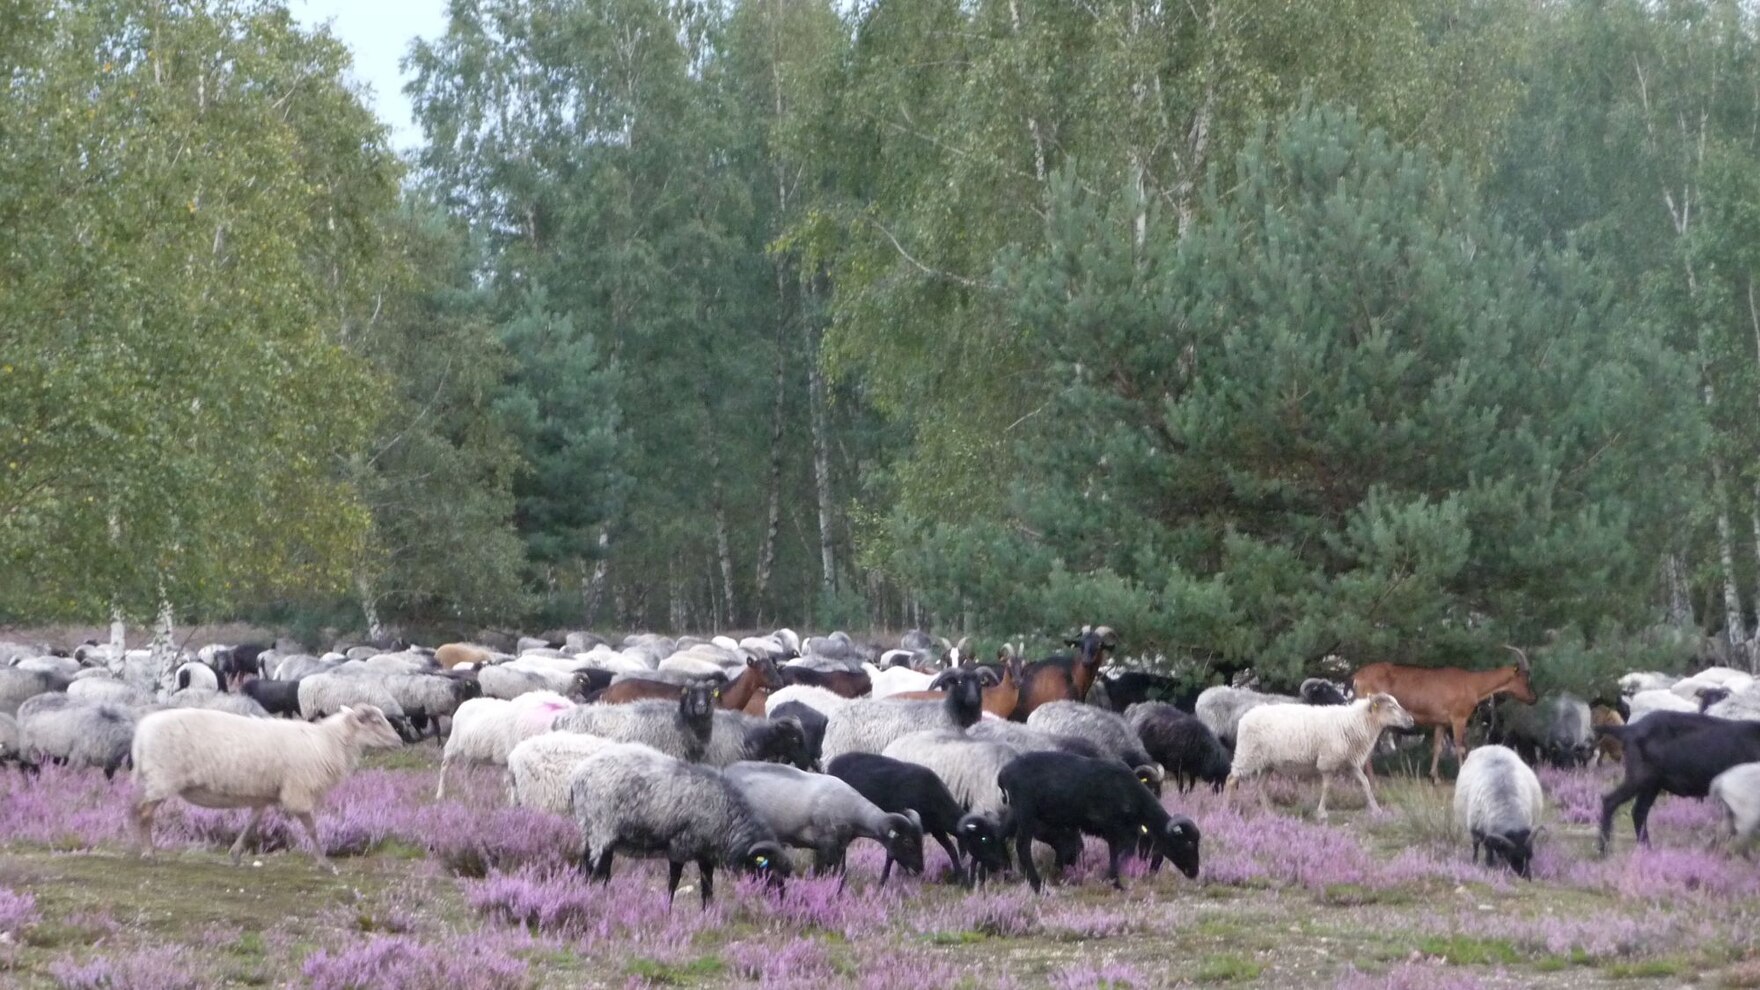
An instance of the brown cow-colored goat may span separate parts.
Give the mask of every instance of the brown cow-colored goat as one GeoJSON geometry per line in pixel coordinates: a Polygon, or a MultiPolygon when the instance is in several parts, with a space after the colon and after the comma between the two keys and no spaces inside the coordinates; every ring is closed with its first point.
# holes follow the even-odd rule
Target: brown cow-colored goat
{"type": "Polygon", "coordinates": [[[1458,759],[1464,761],[1467,753],[1466,722],[1480,703],[1503,692],[1528,705],[1538,700],[1530,681],[1530,666],[1526,654],[1517,647],[1507,646],[1518,658],[1515,664],[1483,671],[1472,671],[1451,667],[1430,668],[1381,662],[1368,664],[1356,671],[1352,679],[1355,695],[1360,698],[1379,693],[1391,694],[1412,717],[1417,727],[1434,727],[1431,779],[1437,782],[1445,729],[1451,732],[1458,759]]]}
{"type": "Polygon", "coordinates": [[[1079,636],[1065,641],[1077,651],[1074,657],[1056,657],[1027,664],[1024,669],[1019,700],[1011,717],[1017,721],[1023,721],[1039,706],[1057,700],[1084,701],[1101,666],[1111,657],[1117,646],[1117,635],[1110,627],[1084,627],[1079,636]]]}

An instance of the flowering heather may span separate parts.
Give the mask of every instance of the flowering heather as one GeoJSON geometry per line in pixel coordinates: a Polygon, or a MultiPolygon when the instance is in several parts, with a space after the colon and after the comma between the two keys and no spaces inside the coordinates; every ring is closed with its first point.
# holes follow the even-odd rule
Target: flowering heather
{"type": "Polygon", "coordinates": [[[81,962],[70,957],[52,963],[48,970],[62,990],[198,990],[217,985],[217,981],[201,974],[189,952],[177,947],[149,947],[126,954],[101,955],[81,962]]]}
{"type": "Polygon", "coordinates": [[[1162,985],[1162,979],[1151,979],[1133,967],[1115,962],[1106,962],[1097,966],[1090,963],[1082,963],[1064,969],[1052,977],[1050,985],[1058,990],[1125,990],[1129,988],[1148,988],[1162,985]]]}
{"type": "MultiPolygon", "coordinates": [[[[584,952],[611,942],[653,955],[688,943],[702,931],[722,928],[727,922],[731,902],[749,906],[747,897],[733,897],[725,885],[708,911],[698,909],[696,891],[681,891],[676,905],[668,911],[664,885],[664,868],[627,860],[618,865],[608,886],[589,882],[577,872],[529,868],[508,874],[495,874],[482,881],[466,881],[466,900],[472,909],[495,923],[574,940],[584,952]]],[[[687,872],[687,879],[694,879],[694,869],[687,872]]]]}
{"type": "Polygon", "coordinates": [[[458,938],[442,943],[423,942],[405,936],[377,936],[338,952],[319,950],[308,957],[300,970],[311,990],[431,990],[437,986],[461,990],[523,990],[533,984],[529,964],[504,953],[475,937],[458,938]]]}
{"type": "Polygon", "coordinates": [[[1335,990],[1479,990],[1485,985],[1473,976],[1439,966],[1414,963],[1406,963],[1394,967],[1387,974],[1379,976],[1360,972],[1350,965],[1334,984],[1335,990]]]}
{"type": "Polygon", "coordinates": [[[746,979],[757,981],[760,987],[816,986],[836,976],[836,970],[822,941],[808,937],[797,937],[779,945],[760,942],[736,942],[727,947],[724,953],[734,973],[746,979]]]}
{"type": "Polygon", "coordinates": [[[41,920],[37,911],[35,897],[28,893],[21,894],[0,886],[0,933],[17,935],[41,920]]]}

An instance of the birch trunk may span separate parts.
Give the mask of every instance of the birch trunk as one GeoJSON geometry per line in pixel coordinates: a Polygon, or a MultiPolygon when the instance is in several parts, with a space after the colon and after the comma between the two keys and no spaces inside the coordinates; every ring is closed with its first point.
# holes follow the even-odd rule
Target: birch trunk
{"type": "Polygon", "coordinates": [[[725,621],[731,625],[735,620],[734,569],[731,551],[718,442],[712,429],[710,439],[710,466],[712,507],[716,549],[722,588],[720,607],[724,611],[725,621]]]}
{"type": "Polygon", "coordinates": [[[366,633],[370,642],[379,643],[385,640],[385,632],[377,607],[376,596],[372,593],[371,584],[364,573],[357,572],[354,581],[366,626],[366,633]]]}
{"type": "Polygon", "coordinates": [[[601,528],[597,538],[597,554],[590,572],[582,583],[583,625],[589,628],[593,625],[603,602],[606,579],[609,538],[608,529],[601,528]]]}
{"type": "MultiPolygon", "coordinates": [[[[773,410],[769,453],[766,525],[759,549],[754,594],[754,600],[760,623],[763,618],[779,538],[782,484],[784,413],[785,406],[786,366],[785,358],[786,320],[785,316],[779,320],[777,331],[777,356],[773,387],[773,410]]],[[[786,272],[780,262],[774,267],[779,300],[787,298],[786,272]]]]}
{"type": "Polygon", "coordinates": [[[812,437],[815,490],[817,505],[823,590],[835,591],[837,572],[833,540],[832,497],[830,473],[830,441],[828,435],[824,374],[820,364],[817,334],[810,321],[803,321],[807,348],[809,418],[812,437]]]}
{"type": "Polygon", "coordinates": [[[160,689],[168,692],[174,686],[173,675],[176,666],[177,650],[174,641],[174,608],[161,590],[161,601],[150,646],[150,665],[160,689]]]}

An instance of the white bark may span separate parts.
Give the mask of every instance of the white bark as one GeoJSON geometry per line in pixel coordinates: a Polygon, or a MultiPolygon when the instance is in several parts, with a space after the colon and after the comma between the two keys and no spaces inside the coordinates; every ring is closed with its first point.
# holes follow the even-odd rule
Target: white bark
{"type": "Polygon", "coordinates": [[[833,536],[833,510],[830,471],[830,443],[828,432],[824,375],[820,365],[817,334],[808,320],[804,330],[808,343],[807,353],[809,416],[812,437],[815,489],[818,513],[820,552],[822,568],[822,588],[835,591],[837,574],[833,536]]]}
{"type": "Polygon", "coordinates": [[[178,660],[178,652],[174,639],[174,608],[161,589],[161,602],[149,648],[150,652],[150,665],[156,680],[156,687],[168,692],[173,687],[173,676],[178,660]]]}
{"type": "Polygon", "coordinates": [[[372,592],[371,585],[364,573],[357,572],[355,576],[355,584],[366,625],[366,633],[369,641],[377,643],[385,640],[385,631],[377,608],[376,597],[372,592]]]}

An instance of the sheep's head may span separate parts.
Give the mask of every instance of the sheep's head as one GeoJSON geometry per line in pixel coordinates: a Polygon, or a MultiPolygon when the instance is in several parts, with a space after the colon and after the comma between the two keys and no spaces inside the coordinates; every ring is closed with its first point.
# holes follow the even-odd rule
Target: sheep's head
{"type": "Polygon", "coordinates": [[[761,841],[752,845],[739,857],[734,865],[738,868],[766,879],[771,887],[779,888],[785,878],[791,874],[792,868],[785,851],[778,843],[771,841],[761,841]]]}
{"type": "Polygon", "coordinates": [[[1168,860],[1188,878],[1196,878],[1200,865],[1200,833],[1194,822],[1185,815],[1171,816],[1155,837],[1155,850],[1168,860]]]}
{"type": "MultiPolygon", "coordinates": [[[[355,707],[343,706],[334,718],[344,721],[350,739],[363,749],[397,749],[406,737],[387,717],[378,707],[369,705],[355,707]]],[[[407,726],[407,720],[398,719],[407,726]]]]}
{"type": "Polygon", "coordinates": [[[956,668],[942,672],[929,685],[930,690],[947,690],[947,708],[954,713],[955,721],[964,726],[976,722],[982,715],[982,694],[984,687],[996,684],[998,679],[994,671],[988,668],[956,668]]]}
{"type": "Polygon", "coordinates": [[[1414,719],[1391,694],[1378,693],[1365,700],[1365,708],[1374,724],[1381,728],[1395,728],[1408,729],[1414,726],[1414,719]]]}
{"type": "Polygon", "coordinates": [[[1331,682],[1322,678],[1309,678],[1300,684],[1299,693],[1305,703],[1311,705],[1343,705],[1349,702],[1341,688],[1331,682]]]}
{"type": "Polygon", "coordinates": [[[957,840],[960,850],[972,860],[976,866],[987,872],[1000,873],[1008,868],[1008,855],[1001,824],[991,816],[979,813],[968,813],[961,818],[956,827],[957,840]]]}
{"type": "Polygon", "coordinates": [[[910,873],[919,874],[924,870],[923,831],[919,818],[913,812],[908,814],[888,814],[885,819],[887,829],[880,838],[889,855],[910,873]]]}
{"type": "Polygon", "coordinates": [[[1522,828],[1507,832],[1486,834],[1481,837],[1487,851],[1488,859],[1494,862],[1500,859],[1510,867],[1518,876],[1531,879],[1532,844],[1534,836],[1530,829],[1522,828]]]}
{"type": "Polygon", "coordinates": [[[695,681],[680,688],[680,715],[686,722],[706,722],[712,718],[721,693],[720,689],[713,681],[695,681]]]}
{"type": "Polygon", "coordinates": [[[786,764],[805,770],[812,771],[812,760],[804,727],[799,719],[792,716],[772,720],[754,757],[762,761],[786,764]]]}
{"type": "Polygon", "coordinates": [[[461,704],[465,701],[482,697],[481,683],[473,678],[455,678],[451,690],[452,696],[457,703],[461,704]]]}

